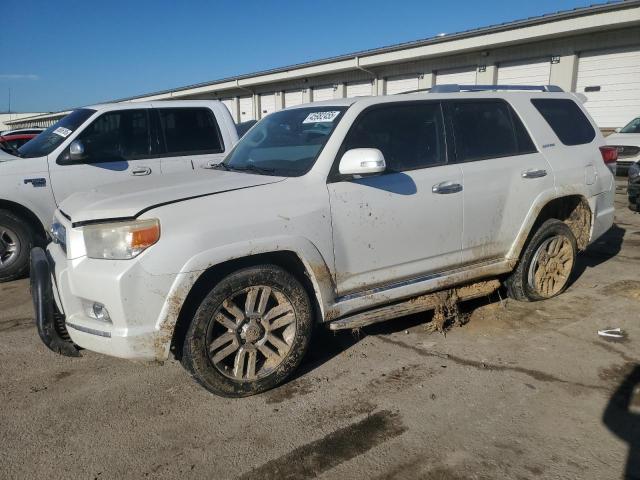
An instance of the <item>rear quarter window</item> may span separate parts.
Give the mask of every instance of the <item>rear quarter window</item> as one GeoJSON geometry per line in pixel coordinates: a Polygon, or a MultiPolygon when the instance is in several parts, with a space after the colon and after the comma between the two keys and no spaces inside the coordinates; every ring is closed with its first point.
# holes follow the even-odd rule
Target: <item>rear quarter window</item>
{"type": "Polygon", "coordinates": [[[532,99],[531,101],[534,106],[540,113],[564,145],[571,146],[586,144],[591,143],[595,137],[595,130],[587,118],[579,107],[573,100],[567,99],[532,99]]]}

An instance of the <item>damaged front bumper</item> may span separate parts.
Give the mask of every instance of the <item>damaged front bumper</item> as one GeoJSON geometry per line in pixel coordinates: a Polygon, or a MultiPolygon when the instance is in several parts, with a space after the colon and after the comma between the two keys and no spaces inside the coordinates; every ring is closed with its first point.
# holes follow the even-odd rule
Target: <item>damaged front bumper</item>
{"type": "Polygon", "coordinates": [[[65,356],[76,357],[80,356],[79,348],[72,342],[66,329],[64,316],[58,309],[54,299],[53,288],[53,278],[52,274],[54,270],[51,259],[42,248],[36,247],[31,250],[31,265],[30,284],[35,313],[35,319],[39,337],[48,348],[57,353],[65,356]]]}

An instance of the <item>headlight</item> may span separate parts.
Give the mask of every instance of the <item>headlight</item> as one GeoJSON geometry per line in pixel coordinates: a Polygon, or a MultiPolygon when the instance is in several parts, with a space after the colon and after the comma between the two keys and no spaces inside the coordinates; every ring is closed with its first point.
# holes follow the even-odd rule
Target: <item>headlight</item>
{"type": "Polygon", "coordinates": [[[97,259],[123,260],[134,258],[159,240],[160,236],[160,222],[156,219],[149,219],[91,225],[82,227],[87,257],[97,259]]]}
{"type": "Polygon", "coordinates": [[[630,179],[636,178],[640,176],[640,164],[636,163],[635,163],[630,166],[630,167],[628,171],[628,175],[630,179]]]}

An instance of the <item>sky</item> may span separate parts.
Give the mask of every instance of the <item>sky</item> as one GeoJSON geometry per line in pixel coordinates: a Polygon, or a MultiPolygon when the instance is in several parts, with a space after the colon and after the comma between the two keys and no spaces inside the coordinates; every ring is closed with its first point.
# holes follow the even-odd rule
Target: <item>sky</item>
{"type": "Polygon", "coordinates": [[[356,1],[342,0],[305,1],[263,0],[185,0],[181,2],[166,0],[55,0],[3,0],[0,18],[0,50],[4,59],[0,64],[0,112],[8,110],[11,91],[11,110],[19,112],[58,111],[74,107],[177,87],[434,36],[440,33],[451,33],[588,5],[596,1],[556,0],[519,1],[507,0],[461,0],[457,1],[379,0],[356,1]]]}

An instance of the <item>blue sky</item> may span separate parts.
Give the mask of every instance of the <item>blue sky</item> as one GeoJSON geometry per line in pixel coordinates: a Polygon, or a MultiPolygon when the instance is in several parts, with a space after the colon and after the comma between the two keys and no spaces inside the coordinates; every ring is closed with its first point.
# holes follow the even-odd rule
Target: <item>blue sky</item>
{"type": "Polygon", "coordinates": [[[432,36],[442,32],[450,33],[587,5],[591,1],[539,0],[535,2],[515,2],[511,0],[462,0],[457,2],[368,0],[361,2],[340,0],[306,1],[185,0],[181,2],[165,0],[94,1],[90,0],[4,0],[0,17],[0,47],[4,59],[0,66],[0,112],[8,109],[9,87],[12,93],[12,111],[51,111],[170,88],[432,36]]]}

